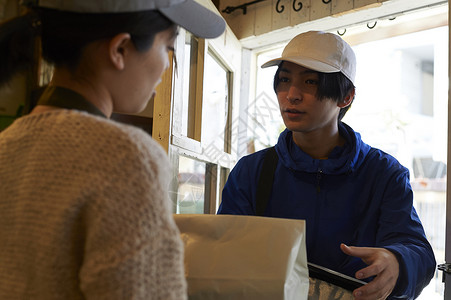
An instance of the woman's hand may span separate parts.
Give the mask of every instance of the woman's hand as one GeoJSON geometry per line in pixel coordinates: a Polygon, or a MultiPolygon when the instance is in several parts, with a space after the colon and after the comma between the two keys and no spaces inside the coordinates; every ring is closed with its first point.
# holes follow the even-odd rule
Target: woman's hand
{"type": "Polygon", "coordinates": [[[382,248],[359,247],[349,246],[341,243],[340,247],[343,252],[348,255],[361,258],[368,266],[356,272],[355,277],[358,279],[363,279],[375,276],[374,280],[352,292],[356,300],[367,300],[386,299],[394,289],[399,275],[399,264],[395,255],[389,250],[382,248]]]}

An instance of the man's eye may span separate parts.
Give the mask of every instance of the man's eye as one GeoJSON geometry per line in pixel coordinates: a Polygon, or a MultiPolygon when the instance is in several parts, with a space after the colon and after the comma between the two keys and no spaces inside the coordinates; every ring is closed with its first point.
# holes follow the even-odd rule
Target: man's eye
{"type": "Polygon", "coordinates": [[[279,81],[282,82],[288,82],[289,80],[289,79],[285,77],[283,77],[279,78],[279,81]]]}
{"type": "Polygon", "coordinates": [[[309,79],[305,81],[305,83],[313,85],[317,85],[318,83],[318,81],[317,80],[309,79]]]}

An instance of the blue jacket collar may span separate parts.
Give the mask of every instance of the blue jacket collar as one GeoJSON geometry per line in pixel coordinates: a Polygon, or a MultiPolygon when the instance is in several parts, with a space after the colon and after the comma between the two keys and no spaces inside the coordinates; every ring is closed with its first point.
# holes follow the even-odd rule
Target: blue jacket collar
{"type": "Polygon", "coordinates": [[[341,136],[345,138],[346,144],[342,147],[337,147],[333,150],[328,159],[324,160],[314,159],[301,150],[294,142],[292,138],[292,131],[287,129],[280,134],[276,148],[281,163],[288,168],[296,171],[311,172],[316,172],[321,171],[326,174],[336,175],[340,174],[349,173],[358,168],[363,162],[370,149],[370,147],[361,140],[360,134],[356,132],[350,127],[344,123],[339,122],[339,131],[341,136]]]}

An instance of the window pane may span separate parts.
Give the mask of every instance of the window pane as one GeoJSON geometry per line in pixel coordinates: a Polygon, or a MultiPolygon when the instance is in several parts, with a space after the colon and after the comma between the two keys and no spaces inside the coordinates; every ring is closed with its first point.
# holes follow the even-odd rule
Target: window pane
{"type": "Polygon", "coordinates": [[[273,81],[274,75],[277,69],[276,67],[262,69],[260,66],[270,60],[279,57],[282,53],[284,47],[263,53],[257,57],[257,64],[258,68],[256,84],[256,98],[252,101],[250,101],[248,109],[249,113],[247,133],[249,138],[248,154],[274,145],[276,145],[279,135],[285,128],[280,112],[277,97],[273,88],[273,81]]]}
{"type": "Polygon", "coordinates": [[[179,156],[178,188],[177,193],[177,206],[176,213],[189,214],[200,214],[204,213],[204,204],[205,180],[206,164],[197,160],[182,156],[179,156]]]}
{"type": "MultiPolygon", "coordinates": [[[[364,141],[393,155],[410,171],[411,184],[414,192],[414,204],[422,222],[428,239],[432,245],[438,263],[443,263],[445,254],[445,228],[447,137],[448,61],[447,47],[448,33],[447,26],[434,29],[363,44],[353,47],[357,57],[357,94],[356,99],[343,121],[361,133],[364,141]]],[[[443,299],[443,290],[442,275],[436,271],[435,277],[417,299],[443,299]]]]}
{"type": "MultiPolygon", "coordinates": [[[[446,187],[448,88],[448,27],[439,28],[353,46],[357,59],[356,98],[343,120],[362,135],[363,142],[389,153],[398,159],[410,171],[411,183],[414,194],[414,205],[423,224],[427,237],[433,248],[437,263],[444,263],[445,253],[446,187]]],[[[257,79],[257,96],[252,107],[255,114],[250,118],[255,126],[248,129],[250,137],[256,137],[255,150],[275,144],[280,131],[284,126],[282,121],[275,117],[273,106],[277,104],[272,85],[275,68],[258,70],[257,79]],[[279,129],[274,132],[269,130],[279,129]]],[[[442,274],[436,271],[435,276],[429,285],[417,299],[443,299],[443,292],[442,274]]],[[[258,66],[272,58],[278,57],[283,48],[258,56],[258,66]]]]}
{"type": "Polygon", "coordinates": [[[221,152],[224,151],[225,144],[224,140],[226,127],[226,123],[228,112],[228,93],[229,89],[228,82],[229,72],[209,53],[207,53],[205,61],[205,68],[203,90],[202,121],[202,142],[204,146],[208,148],[213,147],[221,152]]]}

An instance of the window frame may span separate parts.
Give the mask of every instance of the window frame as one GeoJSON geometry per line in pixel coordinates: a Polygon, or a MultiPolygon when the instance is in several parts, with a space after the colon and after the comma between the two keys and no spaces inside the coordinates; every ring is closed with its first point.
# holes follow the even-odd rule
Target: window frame
{"type": "MultiPolygon", "coordinates": [[[[239,81],[241,69],[241,46],[234,36],[226,31],[222,38],[211,40],[196,38],[198,42],[195,71],[188,74],[182,69],[178,69],[174,72],[173,91],[172,125],[170,135],[169,154],[172,165],[174,179],[178,174],[178,157],[184,156],[206,163],[204,202],[204,213],[214,214],[219,207],[221,196],[221,192],[231,168],[235,165],[237,156],[234,145],[237,140],[236,135],[238,128],[233,128],[233,120],[237,113],[240,85],[239,81]],[[228,94],[227,113],[224,132],[224,146],[214,158],[206,152],[207,145],[203,144],[201,139],[202,131],[203,88],[204,80],[205,60],[207,55],[211,55],[227,72],[228,94]],[[190,91],[191,95],[189,101],[187,134],[182,134],[183,94],[183,88],[184,76],[192,75],[189,81],[191,86],[190,91]],[[233,41],[228,49],[226,40],[233,41]]],[[[185,48],[186,30],[180,29],[175,48],[176,48],[177,66],[185,66],[185,48]]],[[[172,190],[177,190],[173,183],[172,190]]]]}

